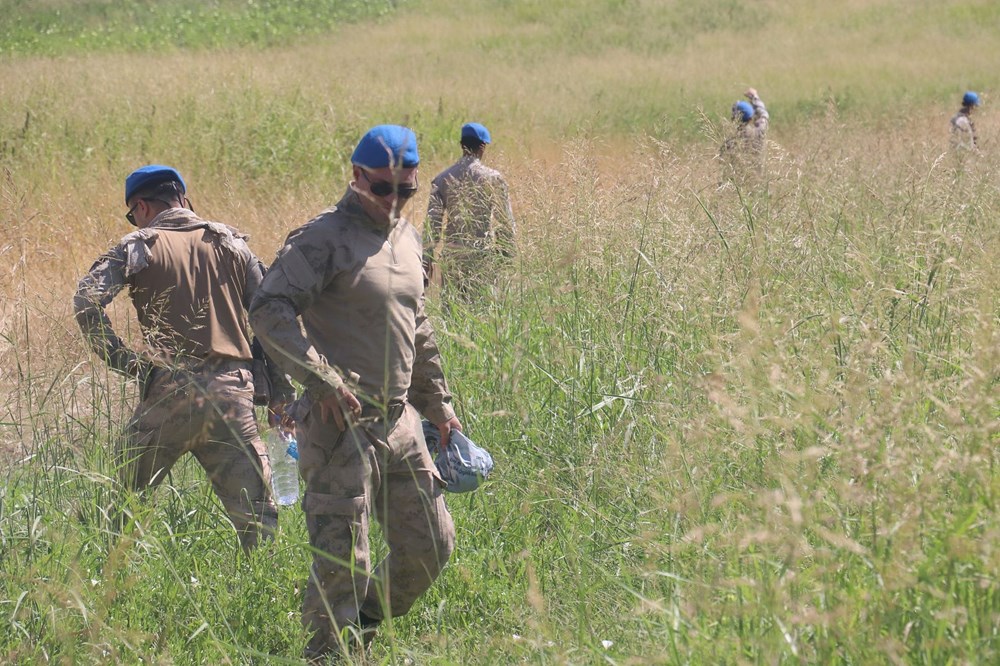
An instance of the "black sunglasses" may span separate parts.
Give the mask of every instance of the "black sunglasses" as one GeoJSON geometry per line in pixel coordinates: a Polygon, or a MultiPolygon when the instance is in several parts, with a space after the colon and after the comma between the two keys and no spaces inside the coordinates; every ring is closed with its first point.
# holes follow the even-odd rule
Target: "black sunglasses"
{"type": "Polygon", "coordinates": [[[375,181],[371,180],[366,171],[362,168],[361,172],[365,180],[369,182],[371,193],[379,197],[384,197],[389,195],[395,193],[399,199],[408,199],[414,196],[418,190],[418,184],[409,185],[403,184],[395,184],[391,182],[383,180],[379,180],[375,181]]]}
{"type": "Polygon", "coordinates": [[[138,201],[125,215],[126,220],[133,226],[138,226],[134,217],[134,212],[138,205],[138,201]]]}

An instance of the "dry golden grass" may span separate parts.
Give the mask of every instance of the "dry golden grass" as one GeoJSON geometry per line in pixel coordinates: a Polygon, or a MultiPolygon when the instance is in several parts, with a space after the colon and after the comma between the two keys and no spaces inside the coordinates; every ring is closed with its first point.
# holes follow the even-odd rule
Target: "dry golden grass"
{"type": "MultiPolygon", "coordinates": [[[[122,178],[139,163],[167,162],[183,170],[198,213],[245,229],[259,255],[269,259],[286,233],[338,198],[346,185],[348,152],[361,131],[377,122],[408,122],[422,137],[422,183],[454,159],[457,127],[472,117],[487,123],[496,140],[486,158],[509,178],[520,230],[520,257],[490,298],[436,320],[464,421],[500,462],[488,492],[453,504],[462,543],[447,574],[377,653],[389,660],[410,649],[419,662],[452,663],[475,653],[494,663],[795,663],[992,663],[1000,650],[994,631],[1000,616],[996,458],[1000,353],[999,122],[988,101],[977,114],[983,154],[963,162],[947,152],[947,123],[962,89],[991,87],[1000,31],[991,30],[989,3],[760,2],[719,29],[684,35],[656,49],[676,2],[570,3],[563,9],[516,1],[470,3],[467,17],[427,3],[374,25],[279,50],[0,61],[0,372],[12,390],[0,400],[1,444],[9,456],[36,455],[0,496],[0,549],[8,555],[2,594],[16,638],[0,645],[0,661],[48,653],[97,662],[108,648],[117,660],[215,661],[255,649],[292,658],[301,646],[292,591],[309,555],[294,536],[282,541],[282,560],[231,566],[219,525],[198,523],[214,513],[182,492],[151,514],[140,547],[110,552],[99,529],[63,516],[94,513],[105,488],[88,477],[134,400],[129,388],[105,374],[80,341],[68,304],[77,280],[97,255],[125,233],[122,178]],[[717,153],[727,109],[748,84],[758,88],[773,112],[765,182],[743,189],[720,187],[717,153]],[[163,570],[226,562],[199,574],[201,586],[163,570]],[[127,581],[149,580],[153,594],[114,584],[118,556],[127,581]],[[230,624],[202,632],[201,623],[220,608],[230,624]],[[176,610],[178,629],[163,630],[162,606],[176,610]],[[617,11],[647,19],[624,23],[617,11]]],[[[123,297],[113,315],[131,341],[139,339],[123,297]]],[[[426,187],[411,209],[419,224],[426,204],[426,187]]]]}

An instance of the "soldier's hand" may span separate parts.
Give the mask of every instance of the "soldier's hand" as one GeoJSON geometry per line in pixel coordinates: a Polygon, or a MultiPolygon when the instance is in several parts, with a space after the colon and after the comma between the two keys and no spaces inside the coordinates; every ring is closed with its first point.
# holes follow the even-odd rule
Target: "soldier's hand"
{"type": "Polygon", "coordinates": [[[437,424],[436,424],[441,434],[440,449],[444,450],[447,446],[450,440],[450,434],[453,429],[461,431],[463,429],[461,424],[457,417],[453,417],[447,421],[437,424]]]}
{"type": "Polygon", "coordinates": [[[335,393],[320,401],[321,418],[323,422],[328,423],[331,417],[340,431],[345,430],[349,422],[349,417],[359,418],[361,414],[361,404],[355,395],[346,387],[343,386],[337,389],[335,393]]]}
{"type": "Polygon", "coordinates": [[[286,430],[294,432],[294,423],[286,411],[289,403],[285,402],[273,402],[268,405],[268,424],[273,427],[280,426],[286,430]]]}

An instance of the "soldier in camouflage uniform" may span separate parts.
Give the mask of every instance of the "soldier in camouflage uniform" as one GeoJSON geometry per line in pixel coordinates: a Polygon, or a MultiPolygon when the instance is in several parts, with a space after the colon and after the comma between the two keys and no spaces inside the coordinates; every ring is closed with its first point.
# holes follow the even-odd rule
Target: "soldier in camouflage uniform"
{"type": "MultiPolygon", "coordinates": [[[[270,495],[270,465],[254,419],[251,343],[245,312],[263,277],[263,267],[246,244],[245,237],[227,226],[203,220],[189,210],[185,184],[179,173],[171,167],[152,165],[135,170],[126,180],[125,195],[128,222],[139,228],[98,259],[80,283],[74,300],[76,318],[90,347],[114,370],[140,381],[141,399],[117,454],[121,482],[130,489],[141,490],[158,485],[181,456],[190,451],[204,468],[245,549],[271,537],[277,523],[277,509],[270,495]],[[127,286],[147,345],[140,353],[131,349],[115,334],[104,308],[127,286]]],[[[292,387],[279,372],[269,378],[278,391],[274,402],[288,401],[292,387]]]]}
{"type": "Polygon", "coordinates": [[[303,605],[303,624],[312,635],[304,656],[316,662],[367,643],[383,618],[405,614],[442,571],[454,547],[454,527],[442,493],[442,482],[424,441],[418,411],[437,425],[445,441],[452,429],[462,429],[451,403],[431,325],[424,312],[420,234],[399,214],[402,206],[416,191],[418,158],[415,134],[407,128],[382,124],[363,136],[352,156],[353,180],[339,202],[288,236],[251,306],[250,322],[272,357],[307,390],[293,407],[299,435],[300,470],[307,486],[303,504],[311,545],[316,549],[303,605]],[[378,520],[389,547],[389,556],[372,573],[368,539],[371,516],[378,520]]]}
{"type": "Polygon", "coordinates": [[[950,120],[951,132],[951,146],[953,150],[964,151],[977,151],[978,147],[975,127],[971,117],[972,112],[980,104],[979,95],[972,91],[967,91],[963,96],[962,105],[959,111],[950,120]]]}
{"type": "Polygon", "coordinates": [[[474,285],[492,272],[491,263],[498,256],[510,257],[514,251],[515,224],[506,182],[499,172],[484,165],[481,160],[492,137],[486,127],[477,123],[467,123],[462,127],[460,140],[463,156],[453,165],[433,179],[425,227],[425,266],[429,275],[434,271],[436,247],[443,241],[439,263],[443,266],[442,277],[446,292],[452,286],[467,294],[474,291],[474,285]]]}
{"type": "Polygon", "coordinates": [[[739,182],[747,176],[758,175],[762,172],[766,143],[766,134],[769,124],[769,114],[763,102],[754,88],[749,88],[745,94],[749,101],[738,101],[732,105],[732,118],[736,125],[733,134],[725,140],[720,149],[720,159],[722,159],[725,178],[739,182]]]}

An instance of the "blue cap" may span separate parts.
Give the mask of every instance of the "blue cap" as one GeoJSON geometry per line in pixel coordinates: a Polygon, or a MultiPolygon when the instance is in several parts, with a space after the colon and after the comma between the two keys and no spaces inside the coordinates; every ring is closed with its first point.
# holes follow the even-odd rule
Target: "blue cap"
{"type": "Polygon", "coordinates": [[[462,126],[461,133],[461,140],[470,140],[477,141],[484,144],[491,144],[491,136],[487,128],[481,124],[472,122],[462,126]]]}
{"type": "Polygon", "coordinates": [[[138,192],[152,188],[163,183],[174,181],[180,184],[180,194],[186,193],[186,184],[177,170],[171,167],[162,165],[147,165],[134,170],[125,180],[125,204],[138,192]]]}
{"type": "Polygon", "coordinates": [[[755,112],[753,106],[747,101],[740,100],[733,104],[732,111],[732,115],[734,119],[738,119],[744,122],[749,122],[753,117],[755,112]]]}
{"type": "Polygon", "coordinates": [[[382,168],[391,166],[407,168],[412,168],[418,166],[419,160],[416,135],[411,129],[396,125],[380,125],[372,128],[361,138],[351,157],[352,164],[373,169],[382,168]],[[392,156],[392,164],[390,164],[390,152],[392,156]]]}
{"type": "Polygon", "coordinates": [[[979,96],[976,92],[970,91],[964,93],[962,104],[965,106],[978,106],[980,102],[979,96]]]}

